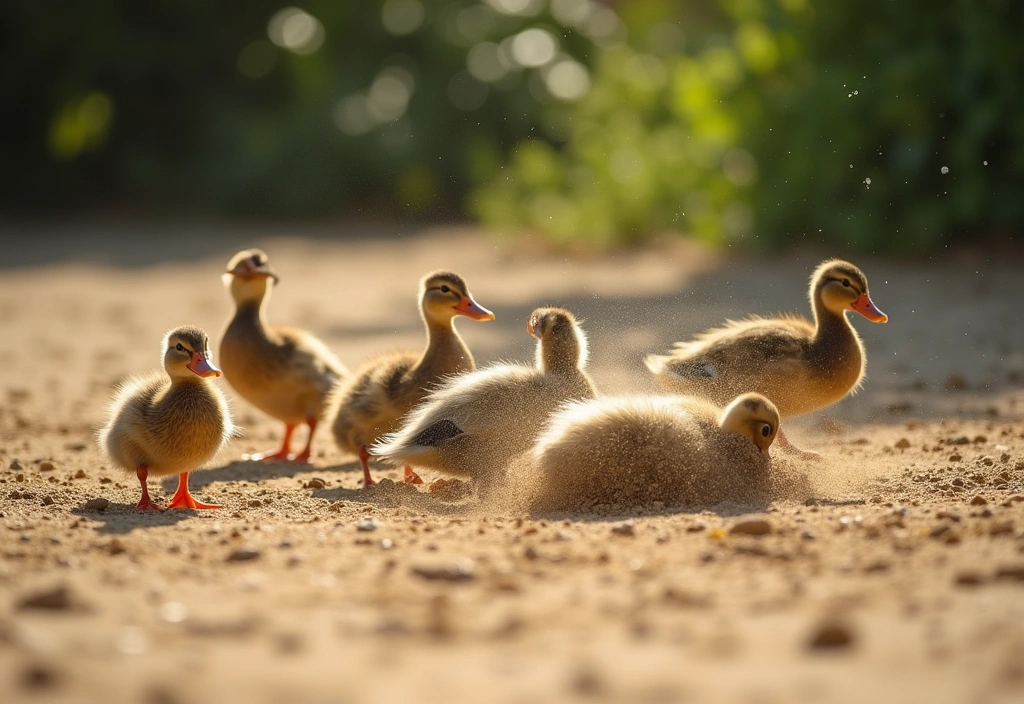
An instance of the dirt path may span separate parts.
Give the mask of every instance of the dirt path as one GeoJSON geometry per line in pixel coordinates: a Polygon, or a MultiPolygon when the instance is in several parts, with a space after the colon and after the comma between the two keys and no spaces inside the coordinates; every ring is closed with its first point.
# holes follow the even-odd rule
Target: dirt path
{"type": "MultiPolygon", "coordinates": [[[[237,245],[264,247],[283,279],[271,302],[270,319],[315,330],[349,365],[375,350],[423,344],[414,298],[418,276],[440,266],[463,273],[478,300],[499,315],[495,323],[458,325],[480,362],[532,358],[525,318],[536,305],[560,304],[582,317],[590,338],[593,377],[605,393],[655,390],[640,358],[728,317],[806,308],[806,279],[821,253],[759,260],[718,256],[686,244],[663,245],[608,258],[564,257],[503,246],[467,230],[432,230],[413,237],[376,239],[286,238],[284,229],[245,240],[237,231],[219,241],[199,233],[131,238],[127,232],[60,232],[59,247],[31,232],[10,252],[0,273],[0,553],[0,701],[147,702],[527,701],[750,702],[850,701],[1011,702],[1024,696],[1024,332],[1016,293],[1024,266],[976,253],[916,265],[858,256],[888,326],[855,321],[869,351],[869,379],[861,394],[787,426],[793,439],[826,455],[826,462],[806,467],[812,494],[757,509],[729,504],[704,511],[657,511],[611,516],[482,514],[472,502],[398,490],[362,491],[358,465],[321,434],[314,468],[240,463],[239,455],[273,446],[281,429],[238,399],[236,421],[247,431],[210,470],[193,475],[196,494],[225,504],[223,511],[136,515],[137,482],[106,466],[92,439],[115,381],[156,365],[160,336],[173,325],[193,321],[216,338],[230,310],[218,276],[237,245]],[[767,536],[735,533],[737,523],[767,520],[767,536]],[[103,511],[87,507],[97,497],[111,502],[103,511]]],[[[170,482],[154,487],[156,497],[174,490],[170,482]]]]}

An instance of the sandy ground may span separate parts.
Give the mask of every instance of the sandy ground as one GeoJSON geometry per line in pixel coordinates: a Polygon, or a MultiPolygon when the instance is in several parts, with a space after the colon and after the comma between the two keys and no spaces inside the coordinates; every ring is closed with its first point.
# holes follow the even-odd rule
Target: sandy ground
{"type": "MultiPolygon", "coordinates": [[[[252,230],[5,227],[0,255],[0,702],[558,702],[579,700],[649,702],[1020,702],[1024,696],[1024,338],[1019,301],[1020,256],[980,250],[911,263],[857,256],[889,325],[855,321],[869,352],[869,379],[861,394],[786,425],[793,440],[825,454],[825,462],[806,464],[812,494],[758,506],[726,505],[605,515],[483,513],[474,502],[405,491],[362,491],[357,463],[319,435],[314,466],[253,465],[237,458],[275,445],[281,429],[238,398],[232,405],[245,434],[192,483],[198,496],[225,504],[223,510],[136,515],[137,482],[107,465],[92,440],[114,383],[157,365],[161,334],[176,324],[193,321],[216,338],[231,311],[219,274],[237,247],[264,247],[283,279],[271,302],[270,318],[315,331],[351,366],[375,350],[423,344],[414,297],[419,275],[441,266],[463,273],[478,300],[498,314],[493,323],[458,325],[480,362],[532,358],[525,317],[537,305],[563,305],[584,319],[591,342],[593,376],[603,392],[654,391],[640,358],[732,315],[806,309],[806,276],[827,251],[764,259],[719,255],[677,242],[607,257],[565,256],[499,243],[458,228],[354,238],[344,228],[252,230]],[[768,534],[751,536],[735,526],[752,521],[768,534]]],[[[174,481],[151,482],[157,499],[171,493],[174,481]]],[[[400,475],[379,465],[377,477],[400,475]]]]}

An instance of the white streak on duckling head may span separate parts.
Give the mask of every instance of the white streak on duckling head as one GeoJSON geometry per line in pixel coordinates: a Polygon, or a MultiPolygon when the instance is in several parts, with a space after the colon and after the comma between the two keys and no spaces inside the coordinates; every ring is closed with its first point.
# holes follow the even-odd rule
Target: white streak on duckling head
{"type": "Polygon", "coordinates": [[[780,424],[780,415],[775,405],[765,396],[755,393],[748,393],[735,398],[719,415],[719,424],[725,430],[738,433],[750,439],[762,452],[766,452],[773,442],[778,432],[780,424]]]}
{"type": "Polygon", "coordinates": [[[205,332],[196,326],[186,325],[169,331],[165,336],[163,342],[163,365],[166,372],[174,381],[201,378],[220,377],[222,372],[212,363],[212,357],[209,347],[209,341],[205,332]]]}
{"type": "Polygon", "coordinates": [[[275,284],[279,282],[279,276],[270,268],[268,256],[262,250],[256,249],[242,250],[232,257],[222,278],[223,282],[228,286],[236,305],[252,302],[261,302],[268,294],[271,287],[270,280],[275,284]]]}

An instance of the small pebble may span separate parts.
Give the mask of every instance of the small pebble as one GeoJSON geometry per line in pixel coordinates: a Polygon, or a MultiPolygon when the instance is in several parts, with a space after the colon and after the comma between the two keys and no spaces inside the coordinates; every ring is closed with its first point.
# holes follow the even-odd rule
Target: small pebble
{"type": "Polygon", "coordinates": [[[983,496],[979,495],[975,495],[970,501],[970,505],[977,506],[986,505],[988,502],[983,496]]]}
{"type": "Polygon", "coordinates": [[[732,525],[729,531],[730,534],[735,534],[761,536],[772,533],[772,525],[767,519],[761,518],[754,518],[742,520],[732,525]]]}
{"type": "Polygon", "coordinates": [[[855,639],[854,633],[848,624],[830,620],[817,626],[808,642],[808,648],[815,650],[835,650],[848,648],[852,645],[855,639]]]}
{"type": "Polygon", "coordinates": [[[261,557],[261,553],[259,550],[252,548],[238,548],[230,553],[226,559],[227,562],[241,562],[255,560],[261,557]]]}
{"type": "Polygon", "coordinates": [[[18,609],[67,610],[72,607],[70,592],[66,585],[60,585],[52,588],[43,590],[24,596],[18,603],[18,609]]]}
{"type": "Polygon", "coordinates": [[[45,505],[52,505],[54,502],[53,498],[48,495],[43,497],[42,504],[45,505]]]}
{"type": "Polygon", "coordinates": [[[74,477],[76,479],[82,479],[87,478],[87,475],[85,471],[81,469],[78,469],[75,474],[74,477]]]}
{"type": "Polygon", "coordinates": [[[896,449],[908,449],[911,445],[909,441],[905,438],[900,438],[895,444],[896,449]]]}
{"type": "Polygon", "coordinates": [[[44,461],[39,464],[39,469],[41,472],[45,472],[54,471],[55,467],[54,463],[50,461],[44,461]]]}
{"type": "Polygon", "coordinates": [[[630,537],[635,536],[635,527],[633,521],[627,521],[613,526],[612,525],[611,532],[616,535],[626,536],[630,537]]]}
{"type": "Polygon", "coordinates": [[[118,538],[114,537],[107,546],[107,550],[110,555],[117,555],[126,552],[126,548],[122,542],[118,538]]]}
{"type": "Polygon", "coordinates": [[[475,562],[468,558],[459,558],[454,560],[437,563],[425,563],[411,566],[412,573],[427,580],[438,581],[461,582],[473,580],[476,576],[475,562]]]}
{"type": "Polygon", "coordinates": [[[1005,565],[998,567],[995,573],[995,579],[1004,579],[1024,582],[1024,564],[1019,564],[1017,565],[1005,565]]]}
{"type": "Polygon", "coordinates": [[[93,511],[97,511],[101,512],[106,510],[110,503],[107,499],[101,497],[90,499],[85,503],[85,509],[93,511]]]}
{"type": "Polygon", "coordinates": [[[319,478],[312,478],[304,484],[304,488],[317,490],[326,488],[326,484],[324,480],[319,478]]]}
{"type": "Polygon", "coordinates": [[[985,577],[979,572],[972,570],[962,570],[955,575],[954,580],[955,584],[962,586],[979,586],[985,582],[985,577]]]}
{"type": "Polygon", "coordinates": [[[371,532],[377,530],[379,526],[378,521],[372,517],[366,517],[359,521],[356,527],[358,531],[367,532],[371,532]]]}
{"type": "Polygon", "coordinates": [[[14,470],[20,470],[24,468],[16,458],[10,462],[9,469],[14,470]]]}

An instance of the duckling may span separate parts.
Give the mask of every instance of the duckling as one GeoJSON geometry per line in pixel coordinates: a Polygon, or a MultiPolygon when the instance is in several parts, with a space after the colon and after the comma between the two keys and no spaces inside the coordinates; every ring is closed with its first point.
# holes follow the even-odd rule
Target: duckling
{"type": "Polygon", "coordinates": [[[769,448],[777,435],[780,421],[778,409],[765,396],[749,392],[736,398],[723,411],[705,399],[682,396],[604,398],[568,404],[551,418],[537,442],[532,455],[540,478],[535,507],[551,510],[589,510],[600,504],[622,506],[648,505],[655,501],[679,504],[712,504],[727,500],[764,499],[768,489],[769,448]]]}
{"type": "MultiPolygon", "coordinates": [[[[454,327],[454,317],[462,315],[477,321],[494,320],[494,314],[482,307],[473,299],[465,282],[459,275],[446,271],[435,271],[421,279],[419,294],[421,314],[427,333],[427,347],[421,354],[403,351],[386,354],[370,359],[350,378],[340,384],[332,396],[329,413],[333,435],[339,448],[358,454],[364,474],[364,487],[375,483],[370,475],[368,446],[383,435],[397,430],[405,414],[424,398],[430,388],[446,376],[474,370],[475,366],[473,356],[454,327]]],[[[423,483],[407,464],[404,479],[409,483],[423,483]]]]}
{"type": "Polygon", "coordinates": [[[110,406],[110,421],[97,435],[99,445],[113,463],[127,471],[135,471],[141,485],[142,495],[137,510],[162,510],[150,497],[146,481],[149,475],[162,476],[178,472],[179,484],[168,508],[216,509],[221,506],[199,502],[190,493],[188,483],[189,473],[211,459],[235,432],[225,399],[209,380],[221,376],[221,372],[211,361],[207,335],[198,327],[187,325],[168,332],[163,339],[163,365],[166,375],[154,372],[146,376],[127,379],[116,391],[110,406]]]}
{"type": "MultiPolygon", "coordinates": [[[[705,397],[720,405],[742,392],[755,391],[771,398],[784,419],[829,405],[858,390],[863,381],[866,361],[862,342],[845,314],[850,309],[876,323],[885,323],[889,318],[875,306],[869,295],[867,278],[861,270],[849,262],[834,259],[821,262],[811,277],[809,295],[815,323],[794,315],[765,318],[754,316],[699,334],[693,341],[676,343],[674,351],[664,355],[649,355],[644,362],[668,391],[705,397]]],[[[780,435],[780,447],[796,450],[784,436],[780,435]]]]}
{"type": "Polygon", "coordinates": [[[223,278],[235,302],[236,312],[223,331],[220,344],[220,360],[225,377],[237,393],[265,413],[285,423],[285,430],[280,449],[248,456],[253,460],[290,460],[301,463],[310,461],[312,442],[317,425],[323,414],[328,394],[337,383],[349,375],[348,370],[321,341],[308,332],[292,328],[267,326],[265,310],[272,286],[280,279],[270,267],[267,255],[258,249],[240,251],[230,260],[223,278]],[[290,454],[291,438],[296,427],[303,422],[310,428],[305,448],[293,458],[290,454]]]}
{"type": "Polygon", "coordinates": [[[583,369],[587,359],[587,340],[575,317],[567,310],[556,308],[540,308],[532,312],[526,330],[537,339],[536,364],[533,368],[518,364],[501,364],[449,378],[407,416],[400,431],[386,436],[369,450],[373,455],[478,480],[482,489],[501,476],[511,459],[528,450],[546,419],[565,401],[590,399],[596,396],[596,387],[583,369]]]}

